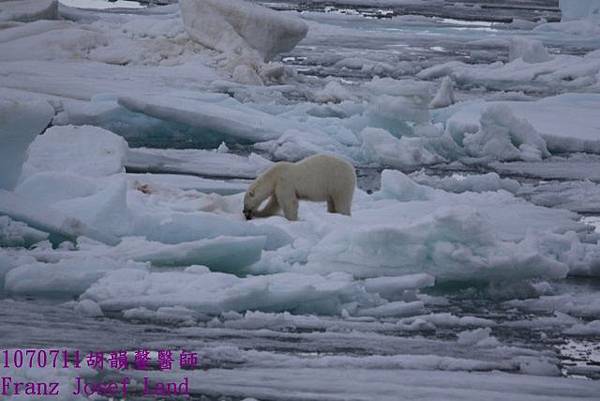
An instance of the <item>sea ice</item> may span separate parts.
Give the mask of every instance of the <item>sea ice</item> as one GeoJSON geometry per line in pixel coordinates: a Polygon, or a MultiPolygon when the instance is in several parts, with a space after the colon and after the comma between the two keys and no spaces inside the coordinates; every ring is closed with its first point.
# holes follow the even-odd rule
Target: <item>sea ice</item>
{"type": "Polygon", "coordinates": [[[78,313],[85,316],[92,317],[100,317],[104,316],[103,312],[97,303],[88,299],[86,299],[79,302],[75,305],[74,310],[78,313]]]}
{"type": "Polygon", "coordinates": [[[5,277],[5,290],[13,294],[34,295],[38,294],[61,296],[78,296],[88,289],[93,283],[111,271],[124,268],[146,270],[148,265],[131,261],[125,262],[111,258],[91,256],[78,258],[68,258],[55,263],[36,262],[19,266],[9,271],[5,277]]]}
{"type": "Polygon", "coordinates": [[[588,323],[575,325],[563,331],[567,334],[572,335],[580,335],[578,336],[589,335],[596,336],[600,335],[600,320],[595,320],[588,323]]]}
{"type": "Polygon", "coordinates": [[[229,139],[233,138],[245,142],[264,141],[277,138],[281,135],[283,127],[290,127],[289,122],[263,112],[249,108],[232,99],[222,98],[218,101],[206,101],[202,99],[184,99],[164,94],[160,96],[145,96],[138,98],[124,96],[119,98],[119,104],[132,111],[165,120],[180,123],[196,128],[198,134],[211,133],[218,133],[229,139]]]}
{"type": "Polygon", "coordinates": [[[25,160],[27,148],[36,137],[46,129],[55,113],[50,104],[44,100],[32,101],[18,99],[12,99],[0,97],[0,143],[0,172],[0,188],[13,189],[21,172],[22,165],[25,160]]]}
{"type": "Polygon", "coordinates": [[[22,222],[33,228],[50,234],[50,240],[57,244],[65,240],[76,241],[78,236],[84,236],[107,244],[114,245],[119,243],[119,238],[109,233],[103,232],[88,226],[79,220],[75,218],[65,215],[58,210],[43,206],[39,203],[7,191],[0,190],[0,215],[5,215],[16,221],[22,222]]]}
{"type": "Polygon", "coordinates": [[[9,1],[3,0],[0,9],[0,21],[18,21],[27,22],[44,19],[49,20],[58,18],[58,13],[57,9],[58,5],[58,0],[13,0],[9,1]]]}
{"type": "Polygon", "coordinates": [[[526,120],[515,118],[509,107],[496,105],[486,108],[482,113],[480,122],[481,128],[476,134],[465,134],[463,141],[464,146],[471,155],[475,157],[491,158],[503,161],[510,160],[518,160],[533,161],[540,160],[550,155],[545,142],[530,124],[526,120]]]}
{"type": "MultiPolygon", "coordinates": [[[[534,128],[545,141],[549,151],[558,153],[573,152],[581,152],[600,153],[600,131],[598,127],[599,118],[597,111],[600,104],[600,96],[596,94],[577,94],[573,93],[550,97],[531,102],[512,101],[492,102],[467,102],[450,108],[451,117],[444,116],[434,117],[434,122],[439,118],[445,120],[447,129],[451,131],[454,137],[459,137],[466,132],[476,132],[480,127],[480,121],[483,111],[492,106],[497,105],[506,106],[510,108],[512,115],[518,119],[523,119],[534,128]],[[570,116],[568,120],[564,119],[565,114],[570,116]]],[[[535,147],[544,152],[539,139],[535,139],[535,147]]],[[[502,109],[502,113],[509,112],[502,109]]],[[[499,121],[499,125],[506,125],[499,121]]],[[[508,121],[516,121],[512,118],[508,121]]]]}
{"type": "Polygon", "coordinates": [[[441,82],[438,91],[429,106],[432,108],[441,108],[450,106],[456,102],[453,87],[454,83],[450,77],[444,77],[441,82]]]}
{"type": "Polygon", "coordinates": [[[513,193],[517,193],[521,189],[521,185],[518,181],[508,178],[502,178],[496,173],[460,175],[455,175],[443,177],[439,177],[427,174],[422,171],[411,173],[410,178],[416,182],[416,183],[443,190],[447,192],[460,193],[469,191],[476,192],[496,191],[503,190],[513,193]]]}
{"type": "Polygon", "coordinates": [[[304,22],[289,15],[247,2],[236,0],[180,0],[181,13],[186,30],[192,38],[205,46],[224,52],[230,57],[249,58],[249,61],[266,61],[270,60],[279,53],[291,50],[306,35],[308,28],[304,22]],[[251,60],[255,53],[261,57],[257,60],[251,60]]]}
{"type": "MultiPolygon", "coordinates": [[[[231,178],[254,178],[273,163],[255,153],[245,156],[238,155],[231,153],[222,153],[199,149],[166,149],[144,148],[129,149],[125,165],[128,171],[139,171],[157,173],[188,174],[200,176],[231,178]]],[[[157,177],[156,173],[152,177],[157,177]]],[[[244,189],[237,192],[246,191],[244,189]]]]}
{"type": "Polygon", "coordinates": [[[108,274],[90,287],[81,297],[98,302],[103,310],[123,310],[141,306],[154,310],[160,307],[180,305],[196,311],[213,315],[229,311],[243,311],[256,309],[273,312],[290,311],[297,313],[338,314],[347,305],[359,305],[372,306],[379,298],[368,295],[349,275],[338,273],[326,276],[290,273],[283,273],[261,276],[250,276],[243,278],[223,273],[212,273],[198,274],[179,272],[152,273],[137,269],[121,269],[108,274]]]}
{"type": "Polygon", "coordinates": [[[121,137],[106,130],[91,126],[63,126],[49,128],[44,135],[37,137],[28,149],[28,156],[23,168],[22,178],[30,177],[37,173],[54,171],[89,177],[100,177],[123,172],[123,166],[128,149],[127,142],[121,137]]]}
{"type": "Polygon", "coordinates": [[[596,0],[559,0],[559,5],[562,16],[562,21],[566,21],[577,20],[586,18],[595,19],[600,19],[600,1],[596,0]]]}
{"type": "Polygon", "coordinates": [[[516,37],[511,38],[509,49],[509,63],[519,58],[528,63],[537,63],[549,61],[551,58],[542,42],[521,37],[516,37]]]}
{"type": "Polygon", "coordinates": [[[205,265],[215,271],[223,271],[237,273],[245,267],[259,260],[265,244],[265,237],[229,237],[222,236],[214,238],[173,244],[163,244],[134,237],[127,237],[116,247],[111,252],[115,257],[142,262],[148,262],[155,266],[167,267],[176,266],[205,265]]]}
{"type": "Polygon", "coordinates": [[[0,247],[28,247],[34,244],[48,239],[48,234],[32,228],[21,222],[15,221],[6,216],[0,216],[0,247]]]}

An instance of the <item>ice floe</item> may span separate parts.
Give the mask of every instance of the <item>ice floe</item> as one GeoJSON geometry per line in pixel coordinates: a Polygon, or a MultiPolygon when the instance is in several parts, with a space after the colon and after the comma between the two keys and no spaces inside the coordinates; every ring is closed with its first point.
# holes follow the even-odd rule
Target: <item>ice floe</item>
{"type": "Polygon", "coordinates": [[[54,110],[47,101],[25,101],[20,99],[14,100],[6,98],[0,98],[0,139],[3,145],[0,150],[0,169],[2,173],[0,180],[0,188],[13,189],[21,173],[22,164],[25,160],[27,148],[37,135],[45,130],[54,115],[54,110]]]}

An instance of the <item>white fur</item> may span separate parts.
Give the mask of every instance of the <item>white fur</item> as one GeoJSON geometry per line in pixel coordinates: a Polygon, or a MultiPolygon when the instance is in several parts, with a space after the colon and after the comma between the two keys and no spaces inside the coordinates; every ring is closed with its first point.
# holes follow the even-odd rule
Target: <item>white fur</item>
{"type": "Polygon", "coordinates": [[[250,185],[244,199],[244,213],[247,218],[256,217],[264,217],[276,214],[280,207],[288,220],[298,220],[298,200],[305,200],[321,202],[327,202],[329,212],[350,215],[353,195],[356,184],[356,178],[354,167],[348,162],[329,155],[315,155],[296,163],[282,162],[277,163],[262,174],[250,185]],[[258,210],[262,202],[270,197],[268,204],[262,210],[258,210]]]}

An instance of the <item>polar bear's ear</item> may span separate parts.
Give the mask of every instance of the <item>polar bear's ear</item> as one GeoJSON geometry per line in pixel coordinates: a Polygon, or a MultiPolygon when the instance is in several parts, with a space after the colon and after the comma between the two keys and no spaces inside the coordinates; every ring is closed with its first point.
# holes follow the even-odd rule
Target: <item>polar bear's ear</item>
{"type": "Polygon", "coordinates": [[[250,190],[248,194],[249,194],[250,197],[254,197],[255,195],[254,190],[250,190]]]}

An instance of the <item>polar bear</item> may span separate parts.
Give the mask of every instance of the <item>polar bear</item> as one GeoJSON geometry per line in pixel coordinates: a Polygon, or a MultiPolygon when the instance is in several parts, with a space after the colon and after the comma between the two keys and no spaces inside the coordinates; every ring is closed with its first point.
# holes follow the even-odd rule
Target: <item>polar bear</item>
{"type": "Polygon", "coordinates": [[[257,217],[266,217],[276,214],[281,207],[286,218],[292,222],[298,219],[298,200],[303,200],[327,202],[329,212],[351,215],[351,205],[356,183],[356,177],[354,168],[350,163],[329,155],[314,155],[296,163],[284,162],[278,162],[263,173],[250,185],[245,195],[243,213],[247,220],[257,217]],[[269,201],[263,209],[259,210],[261,203],[270,197],[269,201]]]}

